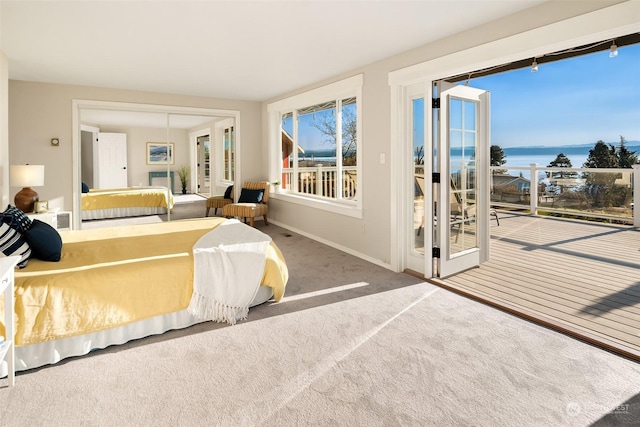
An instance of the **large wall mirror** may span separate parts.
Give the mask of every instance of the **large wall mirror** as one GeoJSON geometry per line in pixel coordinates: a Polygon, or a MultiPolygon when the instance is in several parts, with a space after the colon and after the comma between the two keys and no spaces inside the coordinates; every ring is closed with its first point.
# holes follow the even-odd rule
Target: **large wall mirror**
{"type": "MultiPolygon", "coordinates": [[[[84,222],[120,217],[152,215],[158,213],[153,205],[127,208],[106,206],[101,206],[102,201],[94,197],[89,200],[87,196],[124,189],[131,191],[159,192],[161,188],[167,199],[179,193],[199,194],[205,197],[222,192],[239,177],[239,166],[238,157],[240,140],[237,131],[240,116],[238,111],[95,101],[73,100],[73,223],[74,229],[81,229],[84,222]],[[229,153],[229,132],[233,132],[233,153],[229,153]],[[230,159],[233,163],[234,174],[228,174],[230,159]]],[[[162,219],[171,220],[171,210],[162,219]]]]}

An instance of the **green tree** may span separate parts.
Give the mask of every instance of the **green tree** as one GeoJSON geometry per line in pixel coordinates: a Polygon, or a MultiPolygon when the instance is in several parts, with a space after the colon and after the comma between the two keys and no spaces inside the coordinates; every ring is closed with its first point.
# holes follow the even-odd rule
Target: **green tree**
{"type": "Polygon", "coordinates": [[[615,145],[610,144],[608,145],[600,139],[595,145],[594,148],[590,150],[586,161],[583,165],[584,168],[614,168],[618,167],[618,162],[615,145]]]}
{"type": "MultiPolygon", "coordinates": [[[[559,153],[556,158],[547,165],[548,167],[571,168],[572,166],[571,160],[563,153],[559,153]]],[[[568,178],[570,179],[578,177],[576,172],[562,171],[551,171],[546,173],[548,177],[554,179],[561,179],[568,178]]]]}
{"type": "MultiPolygon", "coordinates": [[[[356,165],[357,141],[357,124],[355,108],[342,108],[342,150],[343,166],[349,166],[356,165]]],[[[336,124],[335,109],[329,109],[316,113],[311,124],[314,127],[327,137],[329,143],[336,144],[336,124]]]]}
{"type": "Polygon", "coordinates": [[[420,146],[415,148],[415,155],[414,157],[416,166],[417,165],[424,165],[424,146],[422,145],[420,146]]]}
{"type": "MultiPolygon", "coordinates": [[[[591,196],[594,205],[604,207],[609,207],[613,205],[613,187],[616,179],[620,177],[620,174],[614,173],[592,173],[586,172],[582,174],[586,181],[585,191],[591,196]]],[[[584,168],[617,168],[619,164],[615,145],[607,144],[600,139],[590,151],[586,161],[583,165],[584,168]]]]}
{"type": "MultiPolygon", "coordinates": [[[[490,150],[490,166],[503,166],[506,162],[506,156],[504,152],[500,146],[496,145],[491,145],[490,150]]],[[[494,173],[498,174],[505,173],[507,169],[502,169],[498,170],[494,170],[494,173]]]]}
{"type": "Polygon", "coordinates": [[[616,156],[617,154],[618,167],[623,168],[632,168],[632,165],[639,163],[638,154],[634,151],[630,151],[626,146],[626,139],[622,136],[620,136],[620,143],[617,149],[616,156]]]}

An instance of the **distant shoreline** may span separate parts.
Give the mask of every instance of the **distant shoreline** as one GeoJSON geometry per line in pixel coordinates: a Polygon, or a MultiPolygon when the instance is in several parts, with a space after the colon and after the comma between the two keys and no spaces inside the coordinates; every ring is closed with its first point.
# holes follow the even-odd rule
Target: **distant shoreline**
{"type": "Polygon", "coordinates": [[[336,165],[336,159],[330,160],[323,159],[325,160],[299,160],[299,164],[298,162],[299,167],[307,167],[328,166],[335,167],[336,165]]]}
{"type": "MultiPolygon", "coordinates": [[[[591,149],[595,146],[597,142],[592,143],[579,144],[557,145],[550,145],[528,146],[503,146],[499,144],[494,144],[500,146],[503,150],[524,149],[536,150],[559,149],[571,149],[582,150],[586,148],[591,149]]],[[[633,150],[640,150],[640,141],[634,140],[626,141],[626,147],[633,150]]],[[[615,142],[604,142],[608,145],[610,144],[616,146],[620,145],[620,141],[615,142]]]]}

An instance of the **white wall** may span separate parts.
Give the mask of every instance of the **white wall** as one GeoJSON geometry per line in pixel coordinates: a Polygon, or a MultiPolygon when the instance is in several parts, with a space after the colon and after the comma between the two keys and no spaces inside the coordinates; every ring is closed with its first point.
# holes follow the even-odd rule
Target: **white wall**
{"type": "Polygon", "coordinates": [[[8,69],[7,58],[1,50],[0,53],[0,197],[1,201],[0,210],[4,210],[9,202],[9,170],[8,166],[9,150],[8,115],[8,69]]]}
{"type": "MultiPolygon", "coordinates": [[[[123,133],[127,135],[127,174],[129,186],[145,186],[149,185],[148,176],[149,171],[165,170],[166,166],[148,165],[146,162],[146,146],[147,142],[164,142],[167,138],[166,129],[138,127],[108,126],[100,126],[101,132],[123,133]]],[[[175,173],[173,193],[181,191],[180,181],[176,170],[183,165],[188,166],[190,161],[189,138],[188,131],[183,129],[170,129],[169,134],[169,141],[174,144],[174,155],[175,163],[170,167],[175,173]]],[[[153,180],[153,185],[166,185],[159,179],[153,180]]]]}
{"type": "MultiPolygon", "coordinates": [[[[8,160],[9,145],[8,140],[8,66],[7,59],[3,51],[0,49],[0,207],[2,211],[9,202],[9,182],[8,160]]],[[[0,21],[1,23],[2,9],[0,6],[0,21]]],[[[0,46],[2,46],[2,38],[0,33],[0,46]]]]}
{"type": "MultiPolygon", "coordinates": [[[[8,63],[4,52],[0,49],[0,210],[3,210],[9,202],[9,170],[8,166],[9,146],[8,121],[8,63]]],[[[0,46],[2,46],[2,38],[0,33],[0,46]]],[[[1,12],[2,8],[0,6],[0,23],[1,21],[1,12]]]]}

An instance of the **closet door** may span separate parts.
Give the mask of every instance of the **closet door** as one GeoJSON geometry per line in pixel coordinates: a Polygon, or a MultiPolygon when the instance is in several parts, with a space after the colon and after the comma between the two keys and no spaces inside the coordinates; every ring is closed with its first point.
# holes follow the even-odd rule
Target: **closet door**
{"type": "Polygon", "coordinates": [[[126,134],[120,133],[99,133],[94,152],[96,155],[94,165],[94,181],[95,188],[105,189],[108,188],[124,188],[128,186],[127,167],[127,141],[126,134]]]}

